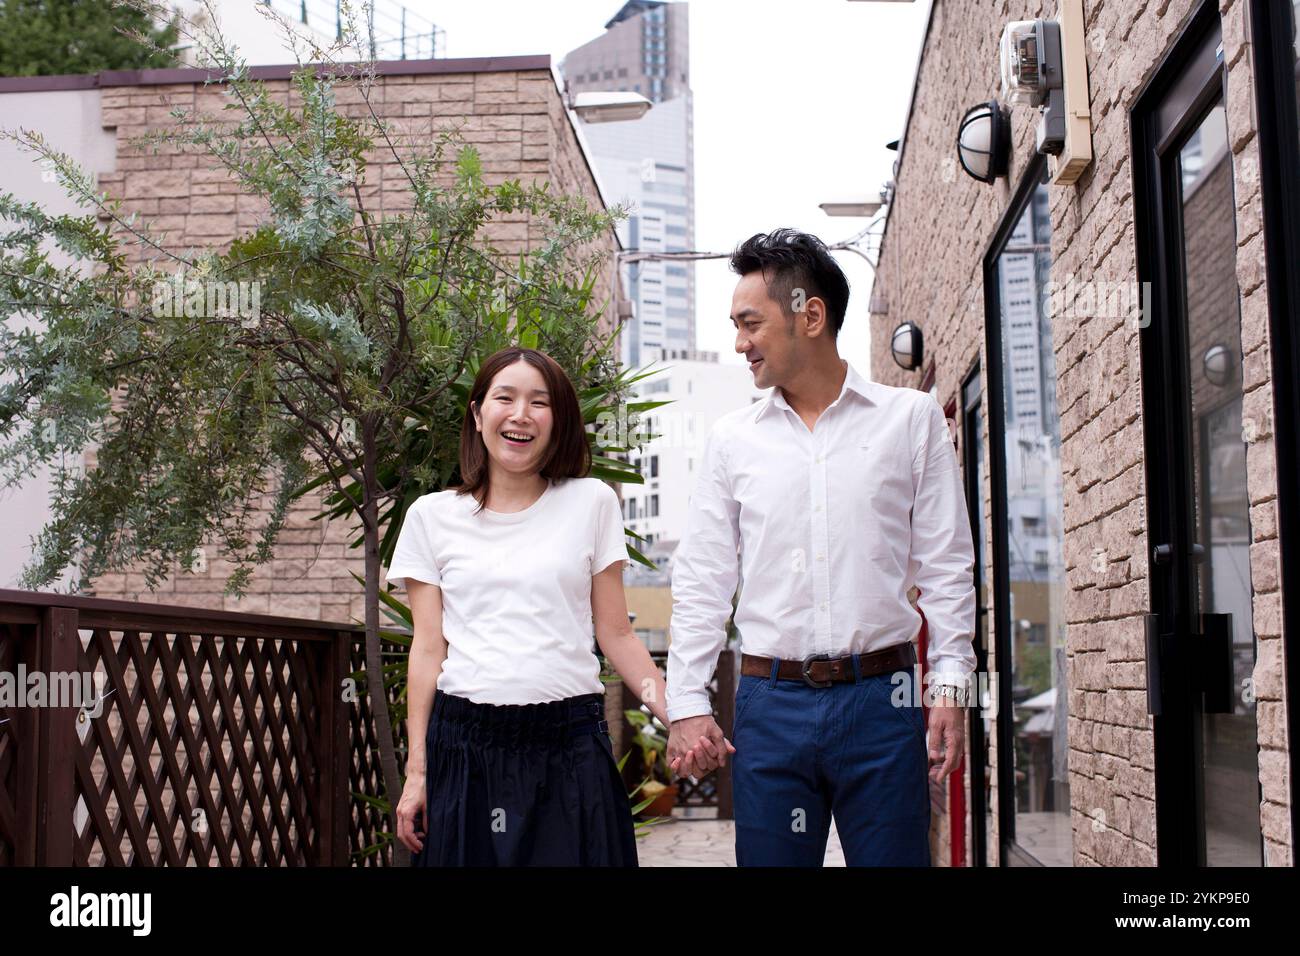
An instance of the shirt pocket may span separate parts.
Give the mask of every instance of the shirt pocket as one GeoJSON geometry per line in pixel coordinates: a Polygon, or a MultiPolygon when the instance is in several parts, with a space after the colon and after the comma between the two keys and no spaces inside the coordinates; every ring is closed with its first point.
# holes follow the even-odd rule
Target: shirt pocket
{"type": "Polygon", "coordinates": [[[883,442],[864,439],[857,442],[856,455],[856,464],[860,471],[862,480],[861,485],[862,491],[867,500],[873,501],[879,498],[881,486],[886,480],[884,464],[876,450],[883,442]]]}
{"type": "Polygon", "coordinates": [[[913,502],[911,464],[906,445],[897,435],[882,434],[857,439],[854,446],[860,477],[856,485],[859,490],[849,505],[849,516],[855,527],[875,537],[873,551],[891,551],[896,543],[907,541],[911,528],[910,516],[913,502]]]}
{"type": "Polygon", "coordinates": [[[857,457],[867,487],[873,491],[888,490],[896,493],[905,487],[910,491],[911,481],[911,462],[896,436],[884,434],[857,439],[857,457]]]}

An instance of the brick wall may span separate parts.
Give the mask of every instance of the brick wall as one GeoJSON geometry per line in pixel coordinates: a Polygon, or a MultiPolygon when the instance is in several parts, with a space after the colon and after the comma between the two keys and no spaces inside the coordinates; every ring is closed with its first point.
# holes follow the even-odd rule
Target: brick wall
{"type": "MultiPolygon", "coordinates": [[[[1057,318],[1052,325],[1061,423],[1066,580],[1069,775],[1074,865],[1152,865],[1156,863],[1155,788],[1152,722],[1146,712],[1143,616],[1148,606],[1143,425],[1138,330],[1121,317],[1057,318]],[[1095,548],[1105,553],[1105,571],[1091,569],[1095,548]]],[[[888,314],[872,315],[872,375],[885,383],[919,387],[921,372],[903,372],[889,356],[889,333],[908,318],[924,328],[927,355],[937,357],[936,381],[941,404],[958,397],[962,379],[976,362],[987,371],[991,358],[984,354],[982,257],[1033,152],[1035,116],[1023,107],[1012,111],[1013,152],[1009,175],[990,185],[978,183],[954,166],[956,129],[966,108],[999,95],[998,40],[1006,21],[1055,16],[1056,3],[935,1],[876,282],[888,301],[888,314]]],[[[1252,70],[1245,0],[1220,3],[1227,79],[1227,118],[1236,210],[1236,264],[1244,370],[1242,417],[1256,429],[1246,455],[1250,503],[1250,570],[1258,659],[1255,676],[1266,865],[1291,865],[1278,553],[1268,331],[1252,70]]],[[[1095,161],[1073,187],[1050,186],[1053,275],[1127,284],[1137,278],[1128,110],[1196,5],[1189,0],[1128,4],[1084,2],[1095,161]]],[[[982,490],[986,556],[992,557],[990,493],[986,468],[982,490]]],[[[998,620],[991,567],[986,572],[990,625],[998,620]]],[[[989,831],[989,865],[997,865],[997,816],[989,831]]],[[[997,748],[994,740],[992,799],[997,806],[997,748]]],[[[987,373],[982,418],[988,422],[987,373]]],[[[990,671],[997,668],[995,648],[990,646],[990,671]]]]}

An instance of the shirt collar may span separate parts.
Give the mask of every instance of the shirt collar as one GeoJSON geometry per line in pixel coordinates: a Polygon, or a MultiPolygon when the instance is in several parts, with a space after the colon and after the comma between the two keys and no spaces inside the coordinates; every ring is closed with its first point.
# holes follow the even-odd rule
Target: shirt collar
{"type": "MultiPolygon", "coordinates": [[[[850,362],[845,359],[840,359],[846,369],[846,375],[837,403],[849,391],[855,392],[874,405],[877,400],[873,392],[875,385],[859,374],[850,362]]],[[[787,401],[780,387],[776,385],[765,400],[758,402],[753,421],[758,422],[773,408],[793,410],[787,401]]]]}

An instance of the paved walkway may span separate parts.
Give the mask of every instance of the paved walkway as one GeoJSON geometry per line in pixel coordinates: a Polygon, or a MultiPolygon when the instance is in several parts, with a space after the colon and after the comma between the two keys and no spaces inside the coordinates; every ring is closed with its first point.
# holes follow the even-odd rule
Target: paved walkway
{"type": "MultiPolygon", "coordinates": [[[[643,836],[638,838],[638,858],[640,865],[648,867],[685,866],[735,866],[733,821],[713,818],[693,818],[682,816],[680,808],[671,819],[646,828],[643,836]]],[[[843,853],[832,821],[824,866],[844,866],[843,853]]]]}

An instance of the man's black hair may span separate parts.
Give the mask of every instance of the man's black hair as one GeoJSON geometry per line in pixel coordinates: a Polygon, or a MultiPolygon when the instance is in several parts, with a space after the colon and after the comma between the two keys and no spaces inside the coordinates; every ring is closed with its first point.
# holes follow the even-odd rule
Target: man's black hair
{"type": "Polygon", "coordinates": [[[849,296],[849,284],[844,274],[821,240],[815,236],[788,228],[779,228],[768,234],[756,234],[737,246],[730,259],[730,269],[743,276],[761,270],[771,298],[780,304],[788,317],[794,315],[795,290],[802,289],[804,301],[815,296],[824,301],[833,338],[837,337],[846,313],[849,296]]]}

